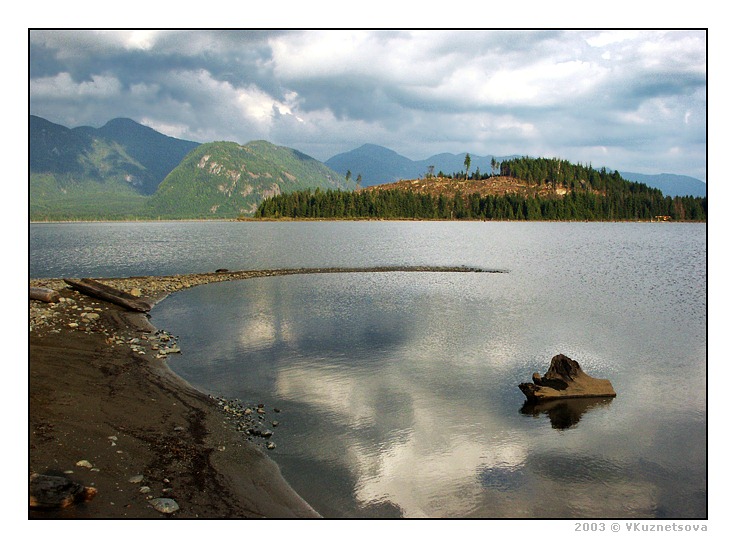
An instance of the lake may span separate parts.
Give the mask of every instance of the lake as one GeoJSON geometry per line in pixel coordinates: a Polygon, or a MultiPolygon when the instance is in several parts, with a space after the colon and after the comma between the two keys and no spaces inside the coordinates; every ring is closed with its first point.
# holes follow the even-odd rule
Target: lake
{"type": "Polygon", "coordinates": [[[327,517],[705,518],[707,513],[706,440],[706,226],[702,224],[646,223],[318,222],[295,223],[159,222],[154,223],[31,224],[30,277],[128,276],[292,267],[365,267],[387,265],[473,266],[502,273],[331,273],[254,279],[202,286],[169,296],[151,311],[154,325],[178,335],[183,354],[168,358],[170,368],[204,392],[280,408],[270,456],[278,463],[285,477],[314,508],[327,517]],[[546,370],[552,357],[560,352],[576,360],[589,375],[610,379],[619,396],[608,400],[565,401],[553,406],[527,407],[517,385],[546,370]]]}

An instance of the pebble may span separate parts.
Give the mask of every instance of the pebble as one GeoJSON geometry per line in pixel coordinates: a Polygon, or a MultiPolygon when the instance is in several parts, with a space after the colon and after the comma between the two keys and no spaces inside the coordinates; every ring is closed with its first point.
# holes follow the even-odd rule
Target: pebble
{"type": "Polygon", "coordinates": [[[128,481],[131,483],[139,483],[143,481],[144,480],[144,476],[140,474],[138,474],[131,477],[130,477],[128,481]]]}
{"type": "Polygon", "coordinates": [[[139,492],[145,494],[150,492],[151,490],[152,489],[148,486],[142,486],[139,490],[139,492]]]}
{"type": "Polygon", "coordinates": [[[76,462],[76,466],[83,467],[91,469],[94,466],[87,460],[78,460],[80,461],[76,462]]]}
{"type": "Polygon", "coordinates": [[[173,513],[179,510],[179,506],[175,500],[168,498],[157,498],[150,500],[151,506],[158,511],[162,513],[169,514],[173,513]]]}

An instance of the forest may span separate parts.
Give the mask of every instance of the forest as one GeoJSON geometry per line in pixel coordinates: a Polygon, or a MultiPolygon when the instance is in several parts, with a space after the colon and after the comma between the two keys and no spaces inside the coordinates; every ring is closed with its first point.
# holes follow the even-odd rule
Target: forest
{"type": "MultiPolygon", "coordinates": [[[[498,172],[488,177],[502,175],[519,179],[540,190],[527,197],[517,194],[489,195],[483,196],[477,193],[466,195],[458,191],[449,196],[444,195],[436,196],[406,190],[390,189],[366,189],[360,192],[312,189],[269,197],[260,204],[255,214],[255,218],[387,219],[557,220],[562,221],[637,221],[663,219],[678,221],[707,221],[707,198],[663,196],[662,192],[642,184],[625,180],[615,171],[599,170],[557,159],[533,159],[526,157],[505,161],[497,165],[498,172]],[[556,194],[555,189],[565,189],[565,194],[556,194]]],[[[457,179],[469,176],[460,172],[451,176],[457,179]]]]}

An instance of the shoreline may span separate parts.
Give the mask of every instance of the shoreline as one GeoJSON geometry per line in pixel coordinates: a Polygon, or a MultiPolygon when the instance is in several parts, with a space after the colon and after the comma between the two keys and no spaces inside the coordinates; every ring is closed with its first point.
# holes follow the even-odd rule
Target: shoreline
{"type": "Polygon", "coordinates": [[[706,224],[708,220],[683,220],[659,221],[651,219],[587,220],[563,220],[485,219],[467,218],[455,219],[395,218],[377,218],[373,217],[361,218],[320,218],[300,217],[250,218],[202,218],[180,219],[150,219],[146,218],[134,219],[119,219],[107,220],[103,219],[77,220],[30,220],[28,224],[64,224],[87,223],[150,223],[187,222],[203,222],[267,223],[278,222],[477,222],[500,223],[632,223],[685,224],[701,223],[706,224]]]}
{"type": "MultiPolygon", "coordinates": [[[[319,518],[319,514],[292,489],[266,451],[237,431],[217,401],[192,387],[169,368],[157,345],[161,331],[151,324],[147,314],[127,311],[116,305],[78,293],[59,278],[30,279],[29,285],[58,291],[62,299],[57,303],[29,300],[29,475],[35,473],[62,476],[98,490],[94,499],[63,509],[41,510],[29,509],[29,518],[296,518],[319,518]],[[168,516],[152,508],[153,498],[174,498],[180,509],[168,516]]],[[[95,279],[127,292],[138,293],[153,306],[171,293],[203,284],[269,276],[358,272],[507,272],[464,267],[407,267],[315,268],[240,271],[160,276],[95,279]]]]}
{"type": "MultiPolygon", "coordinates": [[[[130,312],[112,304],[80,294],[58,279],[32,279],[29,285],[58,290],[63,299],[58,304],[30,301],[29,372],[29,473],[58,475],[97,489],[94,499],[63,509],[41,510],[29,509],[29,518],[89,518],[93,519],[178,517],[183,518],[316,518],[320,517],[285,481],[274,461],[234,429],[215,400],[192,387],[170,370],[165,360],[139,343],[157,332],[146,314],[130,312]],[[151,505],[155,498],[175,499],[180,510],[166,516],[151,505]]],[[[145,277],[107,281],[125,291],[140,289],[147,300],[156,303],[170,293],[200,283],[219,281],[220,277],[145,277]]]]}

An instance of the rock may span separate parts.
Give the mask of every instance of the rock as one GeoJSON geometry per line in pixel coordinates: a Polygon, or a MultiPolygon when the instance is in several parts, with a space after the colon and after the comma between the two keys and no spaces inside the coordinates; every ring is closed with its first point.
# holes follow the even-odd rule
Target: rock
{"type": "Polygon", "coordinates": [[[179,510],[179,506],[175,500],[168,498],[157,498],[150,500],[150,504],[158,511],[165,514],[170,514],[175,512],[179,510]]]}
{"type": "Polygon", "coordinates": [[[52,509],[65,508],[75,504],[92,499],[98,491],[91,487],[86,487],[65,477],[48,475],[31,474],[29,485],[29,504],[31,508],[46,509],[52,509]]]}
{"type": "Polygon", "coordinates": [[[142,297],[142,291],[138,288],[132,288],[129,293],[133,296],[136,297],[142,297]]]}
{"type": "Polygon", "coordinates": [[[80,461],[76,462],[76,466],[88,468],[92,468],[94,466],[87,460],[78,460],[80,461]]]}
{"type": "Polygon", "coordinates": [[[556,399],[573,398],[606,397],[617,397],[610,380],[594,378],[584,373],[579,364],[565,355],[560,354],[553,357],[549,368],[545,375],[541,376],[537,373],[532,375],[533,383],[522,383],[518,386],[530,402],[538,402],[556,399]]]}
{"type": "Polygon", "coordinates": [[[144,476],[140,474],[132,476],[128,480],[128,482],[133,483],[139,483],[143,481],[144,480],[144,476]]]}

